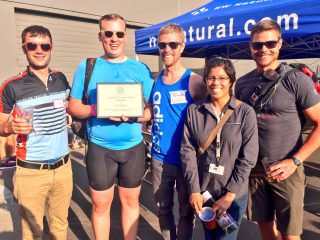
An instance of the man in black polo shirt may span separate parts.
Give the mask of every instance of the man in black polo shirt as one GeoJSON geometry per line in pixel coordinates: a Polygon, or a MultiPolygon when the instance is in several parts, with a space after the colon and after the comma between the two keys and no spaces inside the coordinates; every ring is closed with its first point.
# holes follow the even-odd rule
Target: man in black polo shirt
{"type": "Polygon", "coordinates": [[[32,25],[22,31],[22,49],[27,59],[29,64],[26,70],[18,75],[5,81],[0,88],[0,136],[7,136],[17,133],[17,165],[14,184],[14,194],[18,201],[22,225],[22,231],[23,239],[42,239],[43,229],[43,219],[46,200],[48,201],[49,226],[51,239],[59,240],[66,239],[68,224],[67,218],[72,192],[72,172],[68,152],[68,142],[66,124],[66,100],[70,90],[66,77],[60,72],[51,70],[48,66],[51,57],[52,43],[52,38],[48,29],[41,26],[32,25]]]}

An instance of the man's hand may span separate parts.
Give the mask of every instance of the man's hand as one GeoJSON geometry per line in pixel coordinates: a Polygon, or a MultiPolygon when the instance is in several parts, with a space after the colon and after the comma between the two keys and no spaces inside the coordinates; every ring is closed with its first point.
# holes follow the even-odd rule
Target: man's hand
{"type": "Polygon", "coordinates": [[[17,117],[13,118],[10,117],[10,118],[7,124],[8,128],[8,133],[13,134],[11,133],[26,135],[31,133],[33,129],[32,127],[32,123],[31,123],[28,121],[32,118],[31,117],[27,117],[21,118],[17,117]]]}
{"type": "Polygon", "coordinates": [[[203,203],[202,194],[201,196],[200,192],[196,192],[198,193],[192,193],[190,196],[189,201],[191,206],[193,207],[197,214],[200,214],[198,213],[202,212],[202,207],[203,203]]]}
{"type": "Polygon", "coordinates": [[[225,213],[232,203],[236,196],[237,195],[231,192],[226,192],[223,196],[216,201],[212,207],[213,211],[213,212],[217,212],[217,218],[218,218],[223,214],[225,213]]]}
{"type": "Polygon", "coordinates": [[[280,161],[279,161],[269,167],[270,170],[267,172],[268,176],[276,180],[280,180],[279,181],[287,179],[290,176],[296,171],[297,167],[294,163],[292,159],[285,159],[280,161]]]}

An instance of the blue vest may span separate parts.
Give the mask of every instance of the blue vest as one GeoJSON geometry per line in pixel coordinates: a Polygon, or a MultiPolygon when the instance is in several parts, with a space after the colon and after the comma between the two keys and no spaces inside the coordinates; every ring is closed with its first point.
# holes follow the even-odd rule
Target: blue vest
{"type": "Polygon", "coordinates": [[[189,83],[191,72],[191,70],[186,70],[180,80],[172,85],[168,85],[163,82],[163,73],[162,71],[156,82],[152,92],[153,116],[152,139],[152,156],[158,160],[163,162],[177,165],[181,163],[180,156],[180,149],[184,123],[187,107],[193,102],[189,90],[189,83]]]}

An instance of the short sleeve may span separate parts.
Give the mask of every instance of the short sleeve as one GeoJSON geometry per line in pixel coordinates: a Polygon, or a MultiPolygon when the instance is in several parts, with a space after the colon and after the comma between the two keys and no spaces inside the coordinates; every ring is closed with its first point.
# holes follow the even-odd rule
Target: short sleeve
{"type": "Polygon", "coordinates": [[[300,72],[293,72],[293,73],[289,75],[288,79],[292,84],[293,85],[288,87],[292,87],[295,95],[296,96],[297,106],[304,110],[309,108],[315,105],[320,102],[320,96],[317,92],[314,86],[312,79],[300,72]]]}
{"type": "Polygon", "coordinates": [[[78,66],[76,70],[74,75],[72,87],[71,92],[71,97],[75,98],[76,99],[81,100],[83,95],[84,84],[85,72],[86,66],[86,62],[84,59],[78,66]]]}
{"type": "Polygon", "coordinates": [[[0,88],[0,92],[1,96],[0,101],[0,112],[2,112],[8,114],[11,112],[15,103],[15,101],[13,97],[14,95],[13,89],[11,89],[9,84],[5,84],[5,82],[0,88]]]}
{"type": "Polygon", "coordinates": [[[142,76],[143,88],[143,92],[145,100],[145,102],[150,102],[150,99],[153,86],[154,82],[153,78],[152,80],[152,75],[148,67],[144,64],[144,67],[142,71],[142,76]]]}

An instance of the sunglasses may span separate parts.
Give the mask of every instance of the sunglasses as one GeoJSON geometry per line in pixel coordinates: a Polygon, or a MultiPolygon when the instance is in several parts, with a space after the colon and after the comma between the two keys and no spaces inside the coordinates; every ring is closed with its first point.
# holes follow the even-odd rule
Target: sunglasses
{"type": "Polygon", "coordinates": [[[262,49],[264,45],[269,49],[275,48],[277,45],[279,41],[280,40],[275,41],[273,40],[274,41],[258,42],[251,42],[251,45],[254,50],[258,50],[262,49]]]}
{"type": "Polygon", "coordinates": [[[125,34],[125,32],[121,31],[114,31],[116,32],[110,31],[101,31],[102,35],[103,33],[105,37],[108,38],[112,38],[115,33],[117,37],[118,38],[124,38],[125,34]]]}
{"type": "Polygon", "coordinates": [[[172,49],[174,50],[178,48],[178,46],[182,43],[178,42],[158,42],[158,45],[159,49],[165,49],[167,45],[172,49]]]}
{"type": "Polygon", "coordinates": [[[25,46],[28,51],[34,51],[36,50],[39,45],[41,49],[46,52],[50,51],[52,49],[52,45],[48,43],[38,43],[28,42],[30,43],[26,43],[22,45],[25,46]]]}

